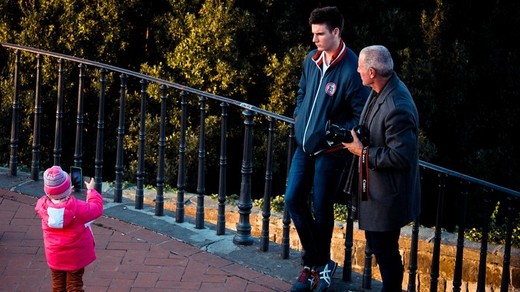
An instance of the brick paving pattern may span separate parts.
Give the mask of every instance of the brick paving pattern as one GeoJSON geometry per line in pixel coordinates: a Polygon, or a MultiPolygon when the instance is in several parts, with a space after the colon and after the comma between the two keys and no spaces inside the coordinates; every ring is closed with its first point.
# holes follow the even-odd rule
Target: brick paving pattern
{"type": "MultiPolygon", "coordinates": [[[[231,261],[204,251],[171,237],[103,215],[92,225],[96,240],[97,261],[86,267],[84,278],[85,290],[90,292],[113,291],[180,291],[286,291],[290,290],[290,283],[248,268],[231,261]]],[[[22,194],[0,188],[0,291],[16,292],[50,291],[51,280],[44,253],[40,219],[33,210],[37,197],[22,194]]]]}

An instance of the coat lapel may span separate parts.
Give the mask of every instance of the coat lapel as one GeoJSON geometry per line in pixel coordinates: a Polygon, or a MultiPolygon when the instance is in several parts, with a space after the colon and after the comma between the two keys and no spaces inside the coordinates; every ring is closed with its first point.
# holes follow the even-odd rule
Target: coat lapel
{"type": "Polygon", "coordinates": [[[361,119],[367,127],[371,122],[390,93],[396,88],[399,80],[394,72],[392,76],[386,85],[383,89],[377,96],[373,90],[372,90],[367,101],[367,106],[363,110],[361,115],[361,119]],[[375,97],[376,98],[373,105],[371,105],[372,101],[375,97]]]}

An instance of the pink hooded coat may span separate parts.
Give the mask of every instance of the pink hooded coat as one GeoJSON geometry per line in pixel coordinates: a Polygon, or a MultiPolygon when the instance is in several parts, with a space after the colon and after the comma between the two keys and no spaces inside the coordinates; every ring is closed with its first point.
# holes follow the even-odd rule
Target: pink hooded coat
{"type": "Polygon", "coordinates": [[[94,261],[96,258],[94,237],[90,227],[90,223],[101,216],[103,212],[103,197],[94,189],[86,191],[86,202],[71,196],[66,201],[55,204],[46,196],[41,197],[37,202],[35,209],[36,213],[42,218],[42,227],[46,258],[49,267],[56,270],[69,271],[74,271],[83,268],[94,261]]]}

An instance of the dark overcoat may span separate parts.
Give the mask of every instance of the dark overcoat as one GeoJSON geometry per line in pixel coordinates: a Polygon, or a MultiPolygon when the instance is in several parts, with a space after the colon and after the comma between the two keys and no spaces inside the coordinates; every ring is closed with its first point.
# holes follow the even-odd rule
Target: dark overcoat
{"type": "Polygon", "coordinates": [[[366,200],[359,199],[359,229],[371,231],[388,231],[397,229],[404,226],[417,218],[420,212],[420,200],[421,196],[419,168],[419,118],[417,109],[410,93],[406,86],[399,78],[395,72],[378,95],[372,91],[361,115],[361,121],[370,130],[370,140],[368,150],[368,196],[366,200]],[[373,109],[369,110],[371,99],[374,99],[373,109]]]}

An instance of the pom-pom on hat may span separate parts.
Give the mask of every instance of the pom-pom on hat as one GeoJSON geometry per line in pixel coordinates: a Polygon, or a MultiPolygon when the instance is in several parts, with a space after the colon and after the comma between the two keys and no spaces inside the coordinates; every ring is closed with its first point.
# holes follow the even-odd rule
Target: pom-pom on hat
{"type": "Polygon", "coordinates": [[[63,199],[71,194],[71,183],[70,176],[66,172],[62,170],[60,166],[53,166],[45,171],[43,175],[44,185],[44,191],[47,196],[52,199],[63,199]]]}

